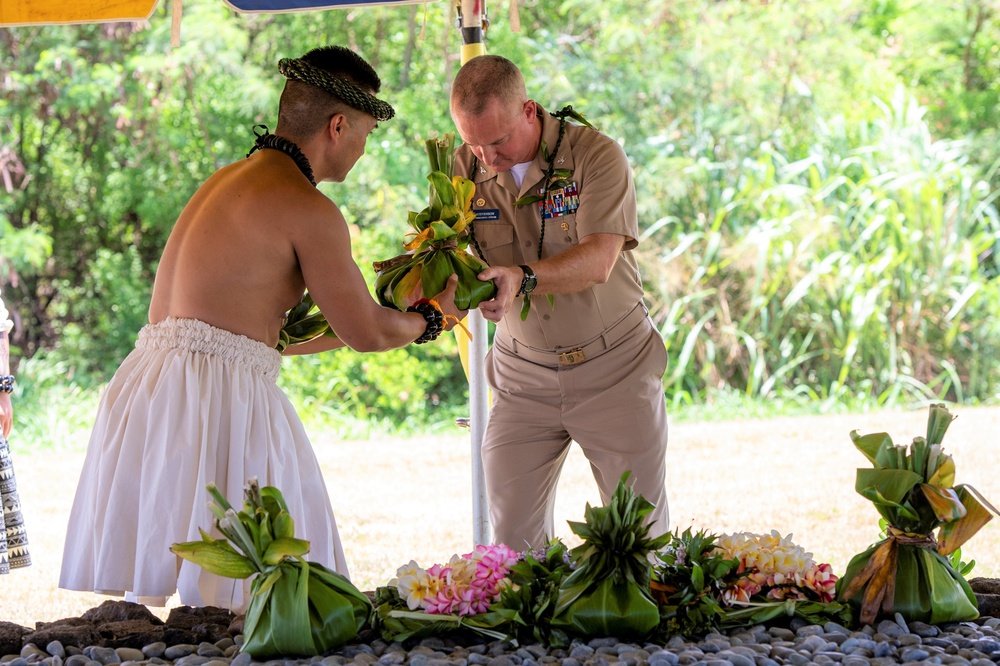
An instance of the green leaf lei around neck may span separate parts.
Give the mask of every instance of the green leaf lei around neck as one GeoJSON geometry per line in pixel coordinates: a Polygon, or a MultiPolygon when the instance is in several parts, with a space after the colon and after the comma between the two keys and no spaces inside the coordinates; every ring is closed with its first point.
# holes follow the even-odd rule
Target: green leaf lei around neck
{"type": "MultiPolygon", "coordinates": [[[[597,130],[595,126],[585,119],[584,115],[574,109],[570,104],[557,111],[550,114],[560,121],[559,134],[554,149],[550,155],[546,142],[542,141],[540,147],[541,154],[547,165],[544,180],[543,193],[527,195],[516,200],[514,206],[519,207],[547,200],[550,190],[563,188],[570,184],[572,169],[555,169],[555,159],[563,140],[568,119],[572,119],[584,126],[597,130]]],[[[540,209],[540,235],[537,253],[538,260],[542,260],[542,249],[545,232],[545,222],[544,211],[540,209]]],[[[521,320],[525,320],[530,310],[530,295],[525,294],[520,314],[521,320]]],[[[475,236],[473,223],[469,226],[472,243],[479,255],[485,262],[485,257],[475,236]]],[[[474,157],[469,178],[473,179],[478,166],[478,158],[474,157]]],[[[554,303],[554,296],[548,293],[546,297],[551,307],[554,303]]]]}

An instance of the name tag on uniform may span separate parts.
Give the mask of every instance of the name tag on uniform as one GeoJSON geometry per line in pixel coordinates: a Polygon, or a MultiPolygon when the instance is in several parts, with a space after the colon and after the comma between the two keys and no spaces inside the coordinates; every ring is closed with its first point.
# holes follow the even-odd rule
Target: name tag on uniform
{"type": "Polygon", "coordinates": [[[475,217],[475,221],[496,221],[500,219],[499,209],[474,209],[475,217]]]}
{"type": "MultiPolygon", "coordinates": [[[[565,188],[550,190],[545,201],[539,203],[542,207],[542,215],[543,219],[547,219],[555,217],[559,217],[575,213],[580,204],[577,184],[575,181],[570,183],[565,188]]],[[[542,194],[544,190],[539,190],[539,194],[542,194]]]]}

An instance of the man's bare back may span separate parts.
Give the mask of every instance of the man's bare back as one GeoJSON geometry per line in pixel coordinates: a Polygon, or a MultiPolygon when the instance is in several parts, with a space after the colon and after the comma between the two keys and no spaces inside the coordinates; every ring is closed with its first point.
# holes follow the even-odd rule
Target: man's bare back
{"type": "MultiPolygon", "coordinates": [[[[290,157],[274,151],[265,151],[221,169],[200,188],[183,211],[168,240],[158,268],[149,314],[151,324],[169,317],[199,319],[214,326],[275,346],[285,312],[300,300],[305,284],[292,239],[296,220],[317,209],[329,214],[329,225],[344,224],[343,218],[332,202],[316,190],[302,175],[287,168],[290,157]]],[[[321,237],[314,240],[319,244],[327,240],[321,237]]],[[[330,246],[327,251],[334,253],[338,249],[330,246]]]]}

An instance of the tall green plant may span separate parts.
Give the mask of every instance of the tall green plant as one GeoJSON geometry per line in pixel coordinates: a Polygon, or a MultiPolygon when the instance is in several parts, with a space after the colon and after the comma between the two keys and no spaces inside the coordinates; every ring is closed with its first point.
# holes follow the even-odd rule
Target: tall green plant
{"type": "Polygon", "coordinates": [[[870,142],[850,147],[833,134],[814,147],[814,157],[787,163],[774,148],[765,148],[703,228],[687,230],[673,217],[647,229],[646,238],[668,249],[647,260],[647,286],[662,291],[652,300],[670,305],[654,311],[672,356],[667,392],[688,392],[703,398],[708,387],[724,385],[757,397],[796,395],[831,406],[861,394],[866,402],[885,404],[931,399],[987,399],[998,391],[994,379],[1000,345],[996,327],[989,325],[1000,309],[1000,302],[978,258],[996,243],[996,193],[964,159],[961,142],[933,140],[918,104],[900,93],[883,107],[884,116],[870,127],[870,142]]]}

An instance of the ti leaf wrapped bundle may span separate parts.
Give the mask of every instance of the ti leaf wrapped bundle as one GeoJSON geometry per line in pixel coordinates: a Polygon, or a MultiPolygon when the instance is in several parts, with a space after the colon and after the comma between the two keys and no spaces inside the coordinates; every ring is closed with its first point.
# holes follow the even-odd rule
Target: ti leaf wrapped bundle
{"type": "Polygon", "coordinates": [[[322,654],[355,638],[361,628],[370,621],[373,611],[371,601],[343,576],[321,565],[304,560],[310,542],[294,537],[294,523],[280,490],[269,486],[259,488],[256,479],[251,479],[246,488],[243,509],[237,513],[213,483],[206,488],[214,500],[208,505],[216,519],[216,527],[227,539],[216,539],[201,529],[202,541],[173,544],[171,551],[217,575],[239,579],[255,576],[251,589],[251,598],[245,619],[243,651],[255,659],[267,659],[280,656],[310,656],[322,654]]]}
{"type": "Polygon", "coordinates": [[[942,439],[953,418],[943,403],[930,406],[926,437],[916,437],[910,446],[896,446],[885,432],[861,436],[855,431],[850,434],[854,444],[872,462],[872,469],[857,469],[856,491],[872,502],[886,523],[885,538],[852,559],[837,586],[840,599],[847,600],[860,611],[860,622],[872,625],[880,614],[900,613],[905,619],[933,623],[965,621],[978,618],[978,607],[972,590],[948,557],[989,521],[997,511],[970,486],[954,485],[956,463],[942,449],[942,439]]]}
{"type": "Polygon", "coordinates": [[[668,533],[651,539],[644,519],[655,508],[648,500],[636,494],[626,483],[629,473],[625,472],[606,506],[600,507],[587,506],[584,523],[570,522],[571,530],[584,540],[572,553],[577,569],[561,582],[551,627],[578,636],[613,636],[630,639],[641,639],[649,635],[659,624],[658,604],[651,598],[650,586],[651,572],[650,553],[663,547],[671,539],[668,533]]]}
{"type": "Polygon", "coordinates": [[[407,253],[386,261],[376,262],[374,266],[376,272],[375,293],[380,304],[403,310],[422,298],[434,296],[443,290],[449,277],[454,274],[458,276],[455,303],[462,310],[472,309],[495,295],[495,286],[492,281],[480,281],[477,276],[487,266],[467,251],[470,240],[471,224],[476,217],[471,207],[476,188],[473,182],[460,176],[453,176],[454,133],[449,133],[438,139],[427,140],[426,147],[431,166],[429,206],[419,212],[410,212],[408,218],[412,239],[402,245],[407,253]]]}
{"type": "Polygon", "coordinates": [[[294,307],[287,312],[285,322],[279,334],[279,341],[275,349],[282,353],[287,347],[298,344],[308,342],[321,336],[336,338],[336,334],[332,329],[324,316],[314,302],[311,296],[306,292],[299,304],[294,307]]]}

